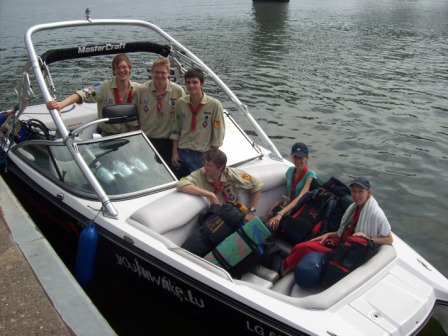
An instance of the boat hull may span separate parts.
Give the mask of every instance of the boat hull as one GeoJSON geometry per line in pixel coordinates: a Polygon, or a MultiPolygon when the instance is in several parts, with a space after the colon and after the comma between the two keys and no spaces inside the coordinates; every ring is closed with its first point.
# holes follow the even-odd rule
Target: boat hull
{"type": "MultiPolygon", "coordinates": [[[[133,244],[117,237],[98,226],[98,243],[94,277],[101,273],[108,275],[99,279],[113,278],[123,282],[138,293],[175,310],[184,316],[195,320],[217,330],[224,330],[242,335],[307,335],[307,333],[295,329],[238,301],[187,275],[179,270],[133,246],[133,244]]],[[[70,271],[74,274],[76,255],[77,243],[84,224],[88,219],[70,209],[51,195],[23,175],[17,167],[11,167],[10,172],[2,175],[5,180],[15,192],[19,199],[30,214],[32,218],[37,219],[36,223],[53,246],[62,255],[63,259],[70,271]]],[[[85,290],[89,293],[89,285],[85,290]]]]}

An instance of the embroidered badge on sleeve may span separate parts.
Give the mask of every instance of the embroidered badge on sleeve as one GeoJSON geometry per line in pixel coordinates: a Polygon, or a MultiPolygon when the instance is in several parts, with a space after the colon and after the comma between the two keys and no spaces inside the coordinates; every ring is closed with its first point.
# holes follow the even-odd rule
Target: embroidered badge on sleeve
{"type": "Polygon", "coordinates": [[[96,95],[100,93],[100,83],[96,83],[96,84],[91,85],[83,89],[87,98],[91,96],[95,97],[96,95]]]}
{"type": "Polygon", "coordinates": [[[248,174],[247,173],[243,174],[242,178],[245,180],[250,180],[251,178],[252,177],[248,174]]]}

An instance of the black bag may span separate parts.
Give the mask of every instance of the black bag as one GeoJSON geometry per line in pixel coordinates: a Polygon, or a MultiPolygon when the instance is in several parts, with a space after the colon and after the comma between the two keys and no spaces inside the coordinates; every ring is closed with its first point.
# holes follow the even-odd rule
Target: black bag
{"type": "Polygon", "coordinates": [[[353,202],[350,188],[341,181],[335,177],[332,177],[322,185],[322,188],[331,192],[335,197],[334,203],[327,207],[327,212],[323,214],[324,219],[323,228],[324,232],[320,232],[322,233],[336,231],[339,229],[340,223],[343,215],[347,209],[353,202]]]}
{"type": "Polygon", "coordinates": [[[335,177],[331,177],[328,181],[323,184],[320,188],[310,191],[303,195],[296,206],[291,210],[289,215],[283,216],[280,222],[280,230],[292,244],[297,244],[327,232],[336,231],[339,227],[343,214],[348,207],[353,201],[350,195],[350,189],[343,183],[335,177]]]}
{"type": "Polygon", "coordinates": [[[246,214],[240,209],[244,209],[244,205],[238,202],[227,202],[220,205],[214,204],[199,214],[198,219],[199,227],[182,245],[183,248],[197,255],[202,257],[204,256],[240,226],[242,225],[246,214]]]}
{"type": "Polygon", "coordinates": [[[281,248],[272,240],[276,238],[271,238],[260,244],[263,251],[263,257],[262,255],[261,265],[278,273],[282,272],[281,271],[282,263],[285,258],[289,254],[285,254],[281,249],[281,248]]]}
{"type": "Polygon", "coordinates": [[[326,255],[324,263],[324,269],[322,277],[322,283],[326,286],[331,286],[374,256],[377,252],[377,246],[373,241],[364,237],[356,236],[350,236],[341,242],[335,250],[331,251],[326,255]]]}
{"type": "Polygon", "coordinates": [[[283,216],[280,222],[280,232],[284,234],[287,240],[294,245],[304,241],[311,235],[311,232],[315,226],[321,223],[321,214],[312,202],[309,202],[297,211],[294,213],[283,216]]]}

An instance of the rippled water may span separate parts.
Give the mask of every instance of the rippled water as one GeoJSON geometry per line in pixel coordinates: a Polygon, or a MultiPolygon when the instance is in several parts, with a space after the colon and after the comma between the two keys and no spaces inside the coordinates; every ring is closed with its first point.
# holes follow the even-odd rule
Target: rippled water
{"type": "MultiPolygon", "coordinates": [[[[448,276],[447,250],[448,232],[448,181],[448,1],[291,0],[288,4],[253,3],[249,0],[163,0],[123,2],[98,0],[89,4],[93,18],[131,18],[148,20],[158,25],[195,53],[218,74],[250,109],[253,115],[286,157],[293,142],[302,141],[310,145],[312,166],[323,179],[334,175],[347,182],[355,175],[366,175],[371,178],[375,195],[388,216],[395,233],[411,245],[446,276],[448,276]]],[[[39,23],[70,19],[83,19],[85,6],[75,2],[68,4],[53,0],[40,0],[41,7],[23,0],[0,0],[0,20],[1,90],[0,109],[8,108],[16,101],[10,93],[25,59],[23,35],[28,26],[39,23]]],[[[60,88],[61,97],[82,86],[87,79],[79,75],[75,64],[60,88]]],[[[77,35],[73,33],[66,36],[52,35],[47,43],[51,46],[58,40],[91,39],[92,35],[77,35]]],[[[109,65],[100,65],[92,74],[93,79],[109,78],[109,65]]],[[[142,65],[143,59],[135,63],[134,80],[146,81],[142,65]]],[[[110,41],[121,37],[122,32],[110,31],[110,41]]],[[[206,87],[213,94],[213,87],[206,87]]]]}

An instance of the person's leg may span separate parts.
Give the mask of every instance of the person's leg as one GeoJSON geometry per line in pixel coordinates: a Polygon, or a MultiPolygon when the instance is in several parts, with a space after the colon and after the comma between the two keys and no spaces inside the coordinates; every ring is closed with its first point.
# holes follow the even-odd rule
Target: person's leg
{"type": "Polygon", "coordinates": [[[172,146],[172,140],[170,139],[159,139],[151,138],[150,140],[153,145],[162,158],[171,169],[173,168],[171,164],[172,146]]]}
{"type": "Polygon", "coordinates": [[[190,156],[189,169],[192,171],[194,171],[204,167],[203,156],[204,154],[201,152],[196,151],[192,151],[190,156]]]}
{"type": "Polygon", "coordinates": [[[178,148],[179,162],[181,166],[178,168],[177,169],[176,175],[178,178],[179,179],[184,176],[189,176],[188,175],[192,172],[188,167],[189,155],[189,150],[179,149],[178,148]],[[184,175],[183,176],[179,176],[182,175],[184,175]]]}
{"type": "Polygon", "coordinates": [[[195,151],[183,149],[179,149],[178,151],[181,162],[182,160],[182,165],[185,165],[187,169],[190,173],[203,167],[203,153],[195,151]]]}
{"type": "MultiPolygon", "coordinates": [[[[172,150],[172,139],[159,139],[151,138],[149,139],[157,151],[174,174],[178,179],[183,177],[189,175],[189,171],[185,169],[187,168],[183,165],[179,168],[174,167],[171,162],[172,150]]],[[[157,157],[157,163],[161,163],[160,159],[161,158],[157,157]]]]}

